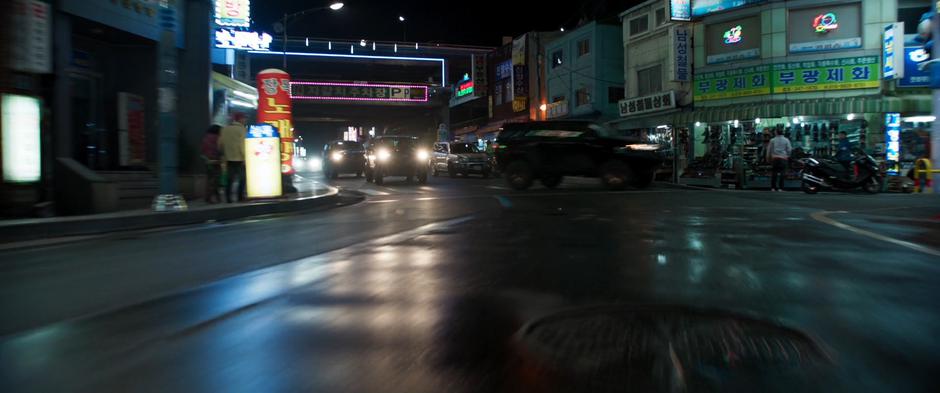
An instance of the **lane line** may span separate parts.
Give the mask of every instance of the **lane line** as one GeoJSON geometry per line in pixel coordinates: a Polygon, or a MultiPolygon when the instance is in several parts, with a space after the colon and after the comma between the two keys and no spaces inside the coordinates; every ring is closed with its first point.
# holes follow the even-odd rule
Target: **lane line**
{"type": "Polygon", "coordinates": [[[359,190],[354,190],[360,192],[361,192],[368,195],[375,196],[383,196],[392,195],[389,193],[375,190],[367,189],[357,189],[359,190]]]}
{"type": "Polygon", "coordinates": [[[834,214],[847,214],[850,212],[842,211],[821,211],[810,214],[814,220],[845,230],[849,231],[858,235],[867,237],[886,242],[917,251],[923,253],[940,257],[940,251],[928,247],[902,240],[886,236],[859,228],[835,220],[827,216],[834,214]]]}
{"type": "Polygon", "coordinates": [[[388,203],[397,202],[400,200],[394,199],[388,199],[384,200],[368,200],[364,202],[368,204],[377,203],[388,203]]]}

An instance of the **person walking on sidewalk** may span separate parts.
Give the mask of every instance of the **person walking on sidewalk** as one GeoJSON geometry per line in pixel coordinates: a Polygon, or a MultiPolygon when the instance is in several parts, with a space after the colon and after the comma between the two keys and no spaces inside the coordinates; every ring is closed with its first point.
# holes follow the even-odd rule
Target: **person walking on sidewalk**
{"type": "Polygon", "coordinates": [[[201,154],[206,166],[207,180],[206,178],[205,201],[210,204],[219,203],[219,192],[221,172],[221,153],[219,147],[219,138],[221,126],[212,124],[206,132],[201,145],[201,154]]]}
{"type": "Polygon", "coordinates": [[[772,163],[771,190],[775,192],[784,191],[785,172],[788,166],[788,162],[792,151],[792,146],[789,140],[785,137],[783,128],[777,128],[775,137],[769,142],[767,150],[767,157],[772,163]]]}
{"type": "Polygon", "coordinates": [[[228,177],[225,189],[225,197],[227,203],[233,203],[232,191],[233,185],[237,178],[238,184],[238,201],[246,200],[246,178],[244,162],[244,143],[247,131],[245,124],[245,114],[236,112],[232,116],[232,121],[230,125],[221,129],[221,133],[218,143],[219,150],[221,151],[222,159],[225,163],[228,177]]]}

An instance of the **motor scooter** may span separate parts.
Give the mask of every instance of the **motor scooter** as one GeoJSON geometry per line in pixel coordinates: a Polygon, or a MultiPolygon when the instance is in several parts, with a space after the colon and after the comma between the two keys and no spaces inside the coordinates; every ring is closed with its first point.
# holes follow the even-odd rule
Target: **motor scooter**
{"type": "Polygon", "coordinates": [[[804,167],[800,175],[802,182],[802,190],[808,194],[816,194],[820,189],[845,191],[860,188],[867,193],[872,194],[878,193],[882,189],[883,179],[878,165],[874,158],[859,149],[855,149],[855,157],[848,169],[838,161],[828,159],[811,157],[803,159],[804,167]]]}

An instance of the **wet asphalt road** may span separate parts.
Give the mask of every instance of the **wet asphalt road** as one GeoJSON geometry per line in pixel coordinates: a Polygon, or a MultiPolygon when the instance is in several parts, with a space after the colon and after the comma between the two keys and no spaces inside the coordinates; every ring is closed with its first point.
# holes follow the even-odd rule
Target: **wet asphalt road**
{"type": "Polygon", "coordinates": [[[127,233],[0,250],[0,392],[425,392],[714,391],[940,391],[933,372],[940,369],[940,251],[940,199],[928,196],[704,191],[658,186],[643,191],[605,192],[589,180],[570,181],[555,190],[510,191],[498,180],[433,178],[426,187],[391,181],[381,188],[356,179],[340,179],[333,184],[366,195],[362,203],[352,194],[341,207],[322,211],[152,231],[127,233]],[[631,329],[622,316],[652,306],[670,310],[655,319],[656,331],[684,337],[691,331],[714,336],[712,341],[640,339],[655,355],[638,358],[621,351],[622,342],[603,340],[631,329]],[[732,342],[751,332],[748,317],[769,322],[767,353],[799,341],[816,351],[782,352],[787,362],[773,361],[773,355],[749,356],[732,342]],[[523,326],[534,326],[564,310],[578,310],[600,305],[619,310],[615,318],[593,308],[579,313],[603,317],[566,323],[535,341],[523,326]],[[698,314],[741,316],[720,323],[731,335],[715,334],[698,314]],[[721,342],[717,364],[696,354],[721,342]]]}

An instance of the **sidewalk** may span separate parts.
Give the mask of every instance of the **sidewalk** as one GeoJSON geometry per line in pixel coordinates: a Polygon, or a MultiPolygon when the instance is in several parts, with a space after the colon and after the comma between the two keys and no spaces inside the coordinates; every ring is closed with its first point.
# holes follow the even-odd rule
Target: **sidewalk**
{"type": "Polygon", "coordinates": [[[67,236],[85,236],[120,231],[148,229],[160,227],[197,224],[212,221],[221,221],[262,215],[302,211],[330,205],[340,201],[339,189],[317,183],[311,186],[303,187],[299,193],[277,199],[230,204],[206,204],[201,201],[191,201],[187,211],[163,212],[155,212],[148,209],[125,211],[102,214],[30,219],[0,220],[0,244],[67,236]]]}

